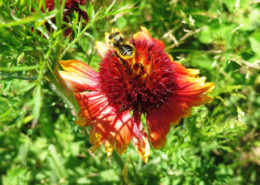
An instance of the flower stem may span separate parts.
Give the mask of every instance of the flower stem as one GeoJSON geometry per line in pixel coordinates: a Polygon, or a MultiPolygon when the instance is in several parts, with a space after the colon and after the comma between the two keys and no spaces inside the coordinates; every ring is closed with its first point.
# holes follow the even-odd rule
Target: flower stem
{"type": "Polygon", "coordinates": [[[60,96],[62,96],[63,99],[66,100],[67,104],[68,102],[71,108],[72,108],[72,112],[74,116],[78,115],[80,109],[78,104],[72,91],[71,92],[65,83],[60,76],[60,74],[58,72],[58,66],[56,66],[53,72],[49,73],[47,77],[55,87],[55,89],[60,96]]]}
{"type": "MultiPolygon", "coordinates": [[[[118,166],[122,171],[122,176],[124,172],[124,168],[127,167],[126,165],[120,156],[115,150],[112,154],[112,156],[114,160],[117,164],[118,166]]],[[[134,177],[131,172],[128,171],[128,179],[133,180],[134,178],[134,177]]]]}
{"type": "Polygon", "coordinates": [[[120,156],[117,152],[113,152],[112,155],[112,156],[114,160],[117,164],[119,168],[123,170],[125,165],[124,164],[124,163],[120,156]]]}

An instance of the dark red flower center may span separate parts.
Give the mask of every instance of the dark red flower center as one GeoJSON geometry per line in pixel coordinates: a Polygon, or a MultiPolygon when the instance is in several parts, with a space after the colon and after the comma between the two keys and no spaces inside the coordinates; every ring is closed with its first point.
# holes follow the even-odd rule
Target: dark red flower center
{"type": "Polygon", "coordinates": [[[131,59],[124,60],[119,57],[115,50],[110,50],[101,62],[99,73],[100,77],[100,85],[101,89],[107,97],[110,104],[121,111],[130,109],[142,112],[146,112],[152,108],[159,108],[161,104],[168,100],[168,99],[173,93],[175,88],[174,81],[174,66],[170,58],[161,46],[159,46],[150,41],[144,40],[133,40],[131,43],[135,46],[136,50],[135,56],[131,59]]]}

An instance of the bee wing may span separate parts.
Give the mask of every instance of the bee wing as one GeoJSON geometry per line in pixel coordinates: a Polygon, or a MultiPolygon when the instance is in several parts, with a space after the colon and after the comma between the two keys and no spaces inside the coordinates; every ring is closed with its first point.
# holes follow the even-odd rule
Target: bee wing
{"type": "Polygon", "coordinates": [[[117,28],[112,28],[112,29],[111,33],[118,32],[121,34],[121,31],[117,28]]]}
{"type": "Polygon", "coordinates": [[[105,42],[108,43],[109,43],[109,39],[110,41],[109,36],[110,34],[107,32],[105,32],[105,42]]]}
{"type": "Polygon", "coordinates": [[[111,49],[111,46],[109,44],[98,41],[96,43],[95,41],[95,46],[97,50],[99,55],[103,58],[105,56],[109,49],[111,49]]]}

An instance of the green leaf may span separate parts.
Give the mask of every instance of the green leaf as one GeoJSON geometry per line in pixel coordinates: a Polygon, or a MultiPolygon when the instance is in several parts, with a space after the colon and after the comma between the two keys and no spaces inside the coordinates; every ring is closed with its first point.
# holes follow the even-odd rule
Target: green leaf
{"type": "Polygon", "coordinates": [[[34,70],[39,68],[39,66],[12,66],[10,67],[0,67],[0,71],[4,72],[5,71],[11,72],[20,71],[27,71],[34,70]]]}
{"type": "Polygon", "coordinates": [[[237,0],[222,0],[224,1],[220,1],[225,4],[230,12],[232,12],[233,11],[237,0]]]}
{"type": "Polygon", "coordinates": [[[14,26],[27,24],[32,22],[44,20],[52,18],[56,13],[55,9],[54,11],[48,12],[45,14],[36,14],[32,16],[24,18],[25,19],[19,19],[14,21],[8,22],[4,22],[0,20],[0,27],[10,27],[14,26]]]}
{"type": "Polygon", "coordinates": [[[209,27],[208,26],[204,26],[206,27],[198,34],[198,38],[200,41],[201,42],[205,44],[209,44],[212,43],[213,40],[211,36],[211,32],[209,27]]]}
{"type": "Polygon", "coordinates": [[[201,70],[201,68],[209,70],[213,68],[211,59],[206,54],[202,52],[196,52],[195,54],[195,52],[190,55],[190,60],[192,61],[190,61],[193,67],[199,67],[201,70]]]}
{"type": "Polygon", "coordinates": [[[33,128],[36,125],[40,115],[40,111],[42,103],[42,96],[41,92],[42,90],[40,85],[38,85],[35,89],[34,99],[33,100],[34,104],[33,111],[33,128]]]}
{"type": "Polygon", "coordinates": [[[249,37],[250,44],[252,49],[255,53],[256,55],[260,56],[260,31],[256,32],[252,35],[249,37]]]}
{"type": "MultiPolygon", "coordinates": [[[[86,10],[90,21],[91,20],[92,20],[95,14],[95,12],[94,7],[92,3],[89,3],[88,6],[87,10],[86,10]]],[[[81,7],[84,11],[85,7],[82,7],[81,5],[81,7]]]]}
{"type": "Polygon", "coordinates": [[[49,161],[51,166],[54,171],[57,178],[65,178],[67,175],[66,171],[63,164],[61,157],[59,156],[57,151],[55,147],[52,145],[50,145],[48,149],[51,157],[50,159],[49,157],[49,161]]]}

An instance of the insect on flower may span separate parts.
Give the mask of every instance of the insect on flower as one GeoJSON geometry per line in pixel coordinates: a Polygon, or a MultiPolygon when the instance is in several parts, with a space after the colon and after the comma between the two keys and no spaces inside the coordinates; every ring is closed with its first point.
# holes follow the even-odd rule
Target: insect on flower
{"type": "Polygon", "coordinates": [[[118,55],[123,59],[128,59],[134,57],[135,53],[135,47],[127,41],[120,31],[116,28],[113,28],[111,33],[105,33],[105,37],[106,43],[110,44],[116,50],[118,55]]]}
{"type": "Polygon", "coordinates": [[[102,59],[98,73],[89,66],[83,62],[75,60],[59,61],[64,71],[59,71],[59,75],[69,89],[74,92],[76,98],[81,109],[76,123],[81,126],[91,126],[90,137],[90,141],[93,146],[93,151],[103,143],[108,156],[110,156],[115,148],[120,155],[126,151],[131,140],[140,157],[146,162],[150,154],[150,145],[148,139],[156,150],[163,147],[166,142],[166,137],[171,126],[177,125],[180,119],[189,116],[193,106],[198,106],[211,101],[212,99],[207,93],[213,89],[214,84],[209,82],[205,82],[206,77],[198,77],[200,71],[196,69],[187,69],[179,63],[175,62],[171,56],[165,52],[163,42],[152,37],[146,28],[141,27],[141,31],[136,33],[129,42],[135,49],[134,55],[128,58],[118,54],[118,49],[109,43],[97,42],[96,45],[98,52],[102,59]],[[146,121],[147,133],[141,121],[141,115],[146,116],[146,121]]]}

